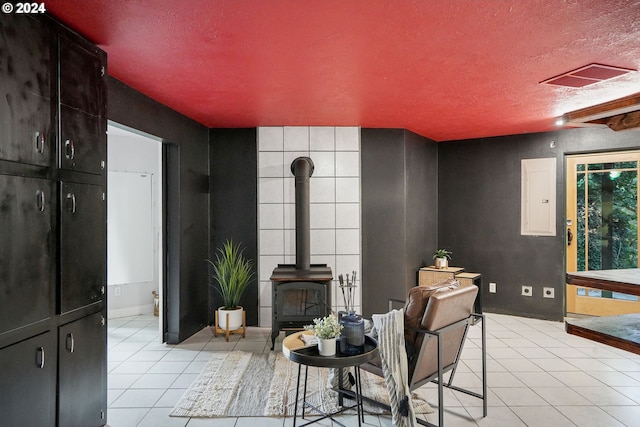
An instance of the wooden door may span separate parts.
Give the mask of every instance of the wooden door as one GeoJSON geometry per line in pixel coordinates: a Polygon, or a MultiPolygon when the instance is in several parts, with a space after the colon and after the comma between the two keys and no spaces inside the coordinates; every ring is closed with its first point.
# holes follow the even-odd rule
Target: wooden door
{"type": "Polygon", "coordinates": [[[53,69],[52,34],[50,27],[44,19],[38,19],[30,16],[13,14],[0,14],[0,50],[2,58],[0,62],[0,153],[0,159],[44,166],[48,166],[50,162],[50,147],[55,138],[51,118],[51,98],[54,85],[51,78],[53,69]]]}
{"type": "Polygon", "coordinates": [[[59,386],[58,425],[68,427],[82,427],[101,426],[106,423],[106,329],[104,318],[100,312],[59,327],[59,386]]]}
{"type": "Polygon", "coordinates": [[[103,55],[95,46],[87,45],[79,40],[72,40],[66,36],[60,36],[59,43],[60,69],[60,131],[59,164],[61,169],[100,174],[104,171],[106,158],[106,67],[103,55]]]}
{"type": "Polygon", "coordinates": [[[62,182],[60,198],[60,259],[61,293],[60,297],[61,313],[65,313],[102,300],[106,283],[106,237],[105,204],[104,195],[102,187],[94,185],[62,182]]]}
{"type": "Polygon", "coordinates": [[[56,203],[52,203],[51,183],[47,180],[6,175],[0,175],[0,228],[2,235],[0,242],[0,334],[18,328],[49,318],[54,315],[54,288],[52,276],[54,259],[53,254],[51,215],[56,203]]]}
{"type": "MultiPolygon", "coordinates": [[[[574,156],[567,157],[567,198],[566,202],[567,220],[567,255],[566,263],[568,272],[633,268],[638,268],[638,168],[640,164],[640,152],[621,152],[614,153],[574,156]]],[[[567,313],[590,315],[610,315],[640,312],[640,304],[635,296],[571,285],[567,285],[567,313]]]]}

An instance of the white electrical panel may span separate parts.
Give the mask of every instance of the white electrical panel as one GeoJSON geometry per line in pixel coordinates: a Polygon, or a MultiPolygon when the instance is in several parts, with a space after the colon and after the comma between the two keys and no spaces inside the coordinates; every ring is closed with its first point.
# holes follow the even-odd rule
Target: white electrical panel
{"type": "Polygon", "coordinates": [[[556,158],[542,158],[538,159],[521,159],[521,235],[556,236],[556,158]]]}

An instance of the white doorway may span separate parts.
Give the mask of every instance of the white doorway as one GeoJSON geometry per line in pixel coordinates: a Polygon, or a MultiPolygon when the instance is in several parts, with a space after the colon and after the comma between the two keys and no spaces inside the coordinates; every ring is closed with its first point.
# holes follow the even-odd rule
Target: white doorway
{"type": "MultiPolygon", "coordinates": [[[[161,308],[162,290],[162,164],[162,139],[112,122],[108,122],[107,227],[107,310],[109,319],[136,315],[153,313],[155,304],[153,292],[158,292],[161,308]]],[[[159,324],[162,324],[162,310],[159,310],[159,324]]]]}

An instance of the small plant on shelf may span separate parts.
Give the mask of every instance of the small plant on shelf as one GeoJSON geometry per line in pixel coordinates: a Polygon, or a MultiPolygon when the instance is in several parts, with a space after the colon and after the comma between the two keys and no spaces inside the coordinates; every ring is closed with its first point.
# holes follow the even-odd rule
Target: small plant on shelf
{"type": "Polygon", "coordinates": [[[448,260],[451,259],[452,252],[445,249],[439,249],[434,252],[433,259],[435,260],[435,264],[436,268],[440,268],[443,269],[448,267],[448,260]]]}

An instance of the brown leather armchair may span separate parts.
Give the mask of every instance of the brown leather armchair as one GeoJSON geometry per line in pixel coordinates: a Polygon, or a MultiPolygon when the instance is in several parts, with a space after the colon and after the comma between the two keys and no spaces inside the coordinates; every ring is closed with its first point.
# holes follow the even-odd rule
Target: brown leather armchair
{"type": "MultiPolygon", "coordinates": [[[[471,312],[478,292],[477,286],[473,285],[462,287],[454,280],[447,280],[431,286],[418,286],[411,289],[404,307],[405,345],[407,352],[409,369],[408,384],[412,391],[429,382],[435,382],[438,387],[438,427],[444,427],[444,415],[443,386],[481,399],[483,403],[483,416],[487,416],[486,355],[486,340],[484,315],[471,312]],[[481,323],[482,333],[482,392],[478,393],[474,391],[457,387],[452,384],[469,327],[481,323]],[[443,376],[450,371],[448,379],[443,376]]],[[[380,360],[378,359],[359,367],[380,376],[383,376],[380,360]]],[[[436,426],[423,420],[417,420],[421,425],[436,426]]],[[[386,405],[367,399],[369,401],[389,409],[386,405]]],[[[390,300],[390,310],[394,303],[390,300]]]]}

